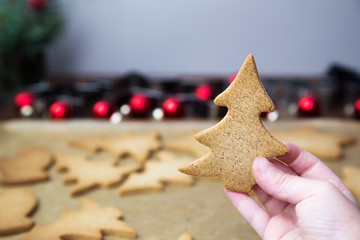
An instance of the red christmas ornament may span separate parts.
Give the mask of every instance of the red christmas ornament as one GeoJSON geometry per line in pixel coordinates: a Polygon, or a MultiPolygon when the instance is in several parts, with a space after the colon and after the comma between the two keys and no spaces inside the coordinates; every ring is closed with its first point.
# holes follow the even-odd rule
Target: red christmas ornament
{"type": "Polygon", "coordinates": [[[267,117],[269,113],[270,112],[261,112],[260,115],[261,118],[267,118],[267,117]]]}
{"type": "Polygon", "coordinates": [[[63,102],[59,101],[61,102],[56,102],[51,105],[49,110],[51,118],[56,119],[66,119],[71,117],[72,113],[72,109],[69,104],[65,103],[67,102],[63,102]]]}
{"type": "Polygon", "coordinates": [[[196,88],[195,93],[196,97],[201,100],[209,100],[213,96],[213,92],[214,92],[211,86],[207,85],[201,85],[196,88]]]}
{"type": "Polygon", "coordinates": [[[18,108],[20,108],[24,106],[31,106],[33,103],[34,99],[34,95],[28,92],[21,92],[16,95],[14,100],[15,104],[18,108]]]}
{"type": "Polygon", "coordinates": [[[115,109],[110,102],[106,101],[102,100],[104,101],[99,101],[95,103],[92,110],[95,117],[100,118],[109,118],[115,110],[115,109]]]}
{"type": "Polygon", "coordinates": [[[302,98],[298,101],[298,109],[300,114],[306,116],[314,116],[319,114],[319,110],[320,110],[318,101],[314,96],[310,95],[311,96],[306,96],[302,98]]]}
{"type": "Polygon", "coordinates": [[[48,0],[28,0],[27,5],[29,9],[34,10],[42,10],[46,8],[48,4],[48,0]]]}
{"type": "Polygon", "coordinates": [[[235,74],[231,75],[228,79],[229,84],[231,84],[235,79],[237,75],[238,74],[235,74]]]}
{"type": "Polygon", "coordinates": [[[137,94],[133,96],[132,97],[129,102],[131,113],[136,116],[146,116],[150,111],[152,107],[151,101],[146,95],[142,94],[137,94]]]}
{"type": "Polygon", "coordinates": [[[354,113],[357,118],[360,118],[360,98],[356,100],[354,104],[354,113]]]}
{"type": "Polygon", "coordinates": [[[177,98],[173,97],[174,98],[169,98],[164,101],[162,107],[164,114],[167,117],[178,117],[184,114],[184,106],[177,98]]]}

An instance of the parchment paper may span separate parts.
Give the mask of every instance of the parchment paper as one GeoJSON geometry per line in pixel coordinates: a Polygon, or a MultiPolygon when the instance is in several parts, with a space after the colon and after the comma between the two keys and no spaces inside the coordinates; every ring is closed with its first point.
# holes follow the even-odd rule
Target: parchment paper
{"type": "MultiPolygon", "coordinates": [[[[53,166],[50,170],[51,179],[45,182],[21,186],[29,189],[39,198],[39,205],[32,215],[37,224],[49,225],[57,219],[64,208],[77,209],[81,208],[81,198],[85,196],[97,201],[103,206],[115,206],[123,213],[125,221],[134,227],[137,231],[139,240],[155,238],[162,240],[176,240],[182,232],[187,231],[191,233],[195,240],[229,240],[242,239],[251,240],[260,239],[254,231],[232,205],[225,195],[221,182],[214,180],[197,179],[194,187],[188,187],[172,185],[167,186],[163,192],[150,192],[127,196],[119,196],[117,192],[117,186],[107,189],[97,189],[76,197],[71,197],[69,193],[71,187],[62,183],[62,174],[56,172],[53,166]]],[[[85,152],[68,146],[68,141],[102,134],[106,136],[119,136],[130,131],[161,131],[164,141],[181,136],[192,130],[202,130],[216,124],[216,122],[204,121],[166,121],[162,122],[142,121],[125,121],[115,126],[105,121],[85,120],[75,120],[63,122],[39,121],[33,121],[25,120],[4,122],[0,124],[0,157],[12,157],[22,146],[33,145],[43,146],[53,152],[74,153],[83,153],[85,152]]],[[[355,121],[348,121],[316,119],[308,120],[280,121],[273,123],[265,122],[265,126],[270,130],[279,130],[294,129],[304,126],[312,126],[324,132],[349,134],[359,141],[360,137],[360,123],[355,121]]],[[[360,166],[359,160],[360,150],[357,143],[346,148],[342,161],[327,163],[337,174],[341,176],[341,166],[345,164],[352,164],[360,166]]],[[[2,239],[10,240],[18,239],[21,233],[1,238],[2,239]]],[[[106,235],[105,240],[121,238],[106,235]]],[[[107,157],[107,153],[100,153],[96,157],[107,157]]],[[[6,187],[0,185],[0,190],[6,187]]]]}

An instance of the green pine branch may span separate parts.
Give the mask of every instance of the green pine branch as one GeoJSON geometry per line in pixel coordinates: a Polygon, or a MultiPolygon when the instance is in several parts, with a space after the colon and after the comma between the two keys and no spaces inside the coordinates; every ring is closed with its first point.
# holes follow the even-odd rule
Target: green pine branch
{"type": "Polygon", "coordinates": [[[0,0],[0,88],[7,87],[18,87],[28,83],[39,81],[42,77],[43,73],[42,61],[44,48],[58,37],[62,32],[64,25],[64,20],[56,0],[49,0],[48,4],[45,9],[37,10],[30,9],[27,4],[28,0],[0,0]]]}
{"type": "Polygon", "coordinates": [[[53,41],[62,31],[64,23],[64,20],[55,1],[55,0],[49,1],[49,5],[44,10],[36,11],[32,10],[27,7],[27,0],[10,0],[6,1],[2,0],[0,6],[0,51],[2,54],[13,53],[13,51],[23,51],[26,53],[31,55],[40,51],[42,51],[45,46],[53,41]]]}

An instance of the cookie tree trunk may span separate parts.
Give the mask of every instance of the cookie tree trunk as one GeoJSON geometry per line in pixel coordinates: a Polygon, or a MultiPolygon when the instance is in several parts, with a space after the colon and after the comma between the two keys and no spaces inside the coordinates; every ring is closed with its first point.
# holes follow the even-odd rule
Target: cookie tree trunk
{"type": "Polygon", "coordinates": [[[260,118],[261,112],[270,112],[274,110],[275,106],[267,94],[260,80],[253,55],[249,55],[246,59],[235,79],[229,87],[214,100],[216,105],[228,107],[228,111],[225,117],[217,124],[210,128],[198,133],[195,137],[199,142],[209,147],[211,150],[208,154],[198,159],[192,163],[179,169],[182,172],[191,175],[208,177],[213,176],[217,176],[221,178],[225,188],[233,191],[242,192],[250,192],[255,182],[252,172],[252,162],[256,157],[263,156],[268,158],[283,155],[288,152],[287,147],[275,139],[270,134],[265,128],[260,118]]]}

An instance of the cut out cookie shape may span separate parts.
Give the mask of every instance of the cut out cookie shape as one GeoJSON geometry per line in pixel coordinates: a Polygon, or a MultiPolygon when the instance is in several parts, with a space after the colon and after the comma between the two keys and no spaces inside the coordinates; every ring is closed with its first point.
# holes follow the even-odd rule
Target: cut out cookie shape
{"type": "Polygon", "coordinates": [[[117,157],[122,157],[126,155],[131,155],[137,160],[142,163],[147,160],[151,153],[161,148],[160,134],[155,132],[149,132],[151,133],[137,134],[128,134],[128,135],[113,139],[107,139],[102,142],[101,147],[104,150],[112,154],[117,157]]]}
{"type": "Polygon", "coordinates": [[[67,170],[66,175],[64,179],[64,183],[75,183],[73,188],[71,190],[71,195],[77,195],[94,188],[99,187],[103,187],[108,188],[115,184],[120,182],[129,174],[140,169],[141,165],[137,163],[126,166],[119,166],[116,164],[116,160],[90,160],[85,156],[79,155],[55,154],[57,169],[59,171],[63,171],[67,170]]]}
{"type": "Polygon", "coordinates": [[[17,233],[28,230],[33,226],[34,220],[28,217],[30,213],[34,210],[37,204],[37,200],[35,196],[29,191],[25,189],[15,188],[17,189],[6,189],[0,191],[0,235],[7,235],[17,233]]]}
{"type": "MultiPolygon", "coordinates": [[[[192,237],[190,233],[186,232],[183,233],[183,235],[182,233],[178,239],[179,240],[192,240],[192,237]]],[[[154,240],[159,240],[157,238],[153,238],[155,239],[151,239],[154,240]]]]}
{"type": "Polygon", "coordinates": [[[190,233],[186,232],[185,232],[177,239],[180,240],[192,240],[192,237],[190,233]]]}
{"type": "Polygon", "coordinates": [[[0,171],[2,175],[0,182],[2,184],[16,184],[31,183],[46,180],[50,177],[49,176],[47,170],[51,165],[53,161],[51,153],[47,150],[41,147],[31,146],[22,149],[17,153],[15,157],[7,159],[4,158],[0,159],[0,171]]]}
{"type": "Polygon", "coordinates": [[[95,153],[101,150],[101,145],[103,140],[104,142],[104,137],[102,136],[96,136],[92,137],[85,139],[74,140],[69,142],[69,146],[87,151],[92,152],[90,153],[95,153]]]}
{"type": "Polygon", "coordinates": [[[255,158],[262,156],[268,158],[283,155],[288,152],[288,148],[283,144],[274,138],[265,128],[260,118],[261,112],[271,112],[276,108],[264,88],[259,77],[254,58],[251,54],[246,59],[235,79],[224,92],[221,93],[214,101],[216,105],[228,107],[228,111],[226,115],[218,124],[199,133],[195,137],[199,142],[211,148],[209,153],[193,162],[179,169],[182,172],[191,175],[208,177],[217,176],[223,181],[224,187],[232,191],[241,192],[250,192],[255,182],[252,171],[252,163],[255,158]]]}
{"type": "Polygon", "coordinates": [[[191,133],[179,138],[166,141],[164,145],[165,149],[171,150],[180,151],[192,154],[196,157],[200,157],[206,154],[210,151],[209,148],[201,144],[194,139],[194,137],[195,131],[191,132],[191,133]]]}
{"type": "Polygon", "coordinates": [[[83,207],[80,211],[68,210],[64,210],[58,220],[52,224],[47,226],[37,225],[29,232],[20,238],[20,240],[47,240],[52,239],[54,240],[67,239],[101,240],[103,235],[110,235],[122,237],[130,239],[135,239],[137,234],[133,227],[121,220],[122,214],[119,210],[113,207],[101,207],[98,203],[87,198],[84,198],[82,202],[83,207]]]}
{"type": "Polygon", "coordinates": [[[299,129],[287,131],[273,131],[272,134],[277,138],[286,141],[291,142],[308,151],[320,158],[324,158],[324,160],[331,160],[335,161],[341,158],[343,154],[343,146],[353,143],[356,140],[352,137],[344,134],[334,134],[321,132],[311,127],[305,127],[299,129]]]}
{"type": "Polygon", "coordinates": [[[360,200],[360,168],[359,168],[355,166],[347,165],[342,168],[342,175],[343,175],[342,179],[345,184],[355,196],[359,202],[360,200]]]}
{"type": "Polygon", "coordinates": [[[135,193],[145,191],[152,191],[150,190],[160,191],[164,189],[165,184],[169,183],[172,184],[178,184],[187,186],[192,185],[194,181],[193,177],[182,174],[177,170],[180,166],[190,162],[190,159],[186,157],[181,158],[178,156],[169,152],[164,151],[157,154],[160,160],[156,160],[152,159],[146,162],[144,166],[144,170],[141,172],[132,173],[120,187],[119,190],[120,195],[135,193]]]}

